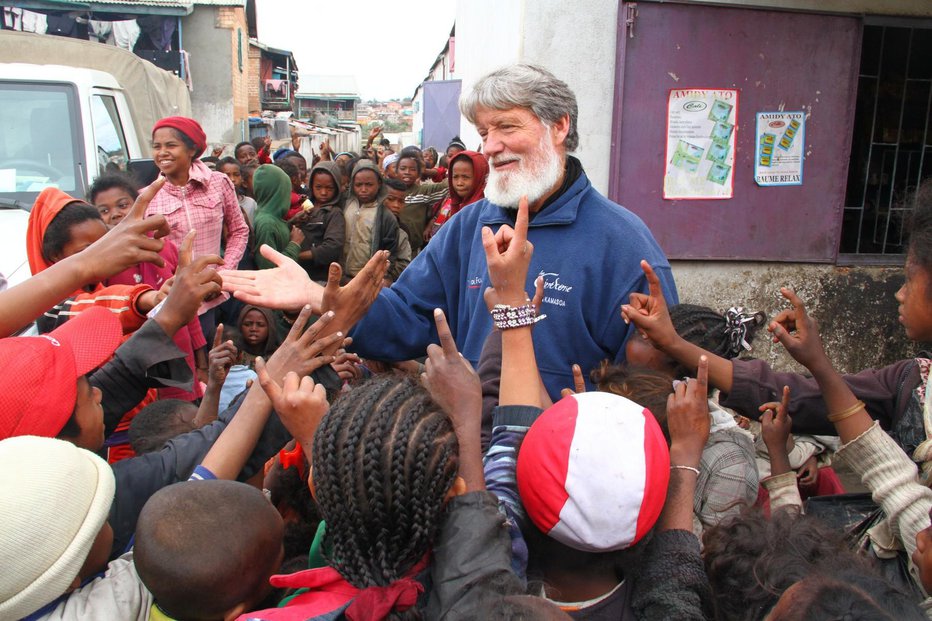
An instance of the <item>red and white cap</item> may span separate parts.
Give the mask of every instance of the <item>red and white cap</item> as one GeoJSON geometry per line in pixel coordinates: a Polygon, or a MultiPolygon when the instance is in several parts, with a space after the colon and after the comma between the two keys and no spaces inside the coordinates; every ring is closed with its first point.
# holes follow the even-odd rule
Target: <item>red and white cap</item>
{"type": "Polygon", "coordinates": [[[520,496],[530,518],[539,530],[569,547],[583,551],[600,552],[624,549],[638,542],[656,523],[665,501],[669,477],[669,450],[659,425],[649,410],[621,396],[603,392],[589,392],[566,397],[541,414],[528,431],[519,451],[517,462],[517,483],[520,496]]]}
{"type": "Polygon", "coordinates": [[[109,359],[121,342],[122,332],[120,321],[109,309],[92,307],[69,320],[54,331],[40,336],[18,337],[0,339],[0,357],[6,364],[0,379],[0,439],[24,435],[56,437],[73,413],[76,405],[78,379],[109,359]]]}

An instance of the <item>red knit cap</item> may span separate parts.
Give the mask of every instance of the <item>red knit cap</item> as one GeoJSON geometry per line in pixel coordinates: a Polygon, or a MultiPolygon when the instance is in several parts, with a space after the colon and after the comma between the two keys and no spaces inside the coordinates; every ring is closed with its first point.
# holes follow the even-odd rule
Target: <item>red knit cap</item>
{"type": "Polygon", "coordinates": [[[180,132],[186,136],[194,143],[197,150],[195,158],[200,157],[206,149],[207,145],[207,138],[205,132],[197,121],[190,118],[178,116],[164,118],[158,121],[153,128],[153,133],[158,129],[167,127],[172,128],[180,132]]]}

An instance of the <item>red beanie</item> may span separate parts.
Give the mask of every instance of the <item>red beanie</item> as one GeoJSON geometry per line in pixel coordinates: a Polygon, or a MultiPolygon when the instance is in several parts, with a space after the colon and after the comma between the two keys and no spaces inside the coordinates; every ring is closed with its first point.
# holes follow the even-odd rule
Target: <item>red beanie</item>
{"type": "Polygon", "coordinates": [[[194,143],[197,150],[195,158],[200,157],[206,149],[207,145],[207,140],[205,132],[197,121],[190,118],[178,116],[164,118],[158,121],[153,128],[153,133],[158,129],[167,127],[172,128],[180,132],[186,136],[194,143]]]}

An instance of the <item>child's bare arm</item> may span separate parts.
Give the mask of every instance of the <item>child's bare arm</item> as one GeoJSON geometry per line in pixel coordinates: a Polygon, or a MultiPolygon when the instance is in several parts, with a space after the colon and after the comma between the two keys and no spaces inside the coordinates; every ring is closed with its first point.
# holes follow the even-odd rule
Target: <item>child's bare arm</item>
{"type": "Polygon", "coordinates": [[[158,253],[164,244],[161,239],[149,237],[148,233],[155,231],[162,237],[169,232],[164,216],[143,217],[147,206],[164,183],[164,177],[143,190],[130,212],[120,223],[88,248],[56,263],[26,281],[0,293],[0,336],[8,336],[21,329],[76,291],[89,283],[96,283],[141,262],[150,262],[161,266],[165,263],[158,253]]]}
{"type": "Polygon", "coordinates": [[[872,426],[873,421],[867,411],[832,365],[823,348],[816,323],[807,313],[803,301],[790,289],[781,287],[781,293],[793,304],[793,310],[781,313],[777,321],[772,322],[768,327],[776,339],[784,346],[794,359],[809,370],[821,389],[829,415],[829,420],[833,422],[842,442],[847,443],[856,438],[872,426]],[[789,332],[795,328],[795,335],[789,332]]]}
{"type": "Polygon", "coordinates": [[[693,519],[693,501],[699,474],[700,459],[710,432],[710,420],[707,395],[708,362],[704,357],[699,361],[697,379],[678,384],[673,395],[668,396],[667,421],[671,438],[670,453],[671,470],[667,497],[658,522],[658,531],[681,530],[692,531],[693,519]]]}
{"type": "Polygon", "coordinates": [[[643,259],[640,264],[648,282],[649,294],[631,293],[629,304],[623,305],[621,313],[624,321],[633,323],[638,330],[647,336],[656,347],[680,363],[692,369],[697,369],[701,355],[708,357],[708,378],[711,385],[726,393],[731,392],[733,375],[732,363],[685,340],[677,334],[671,321],[660,281],[649,264],[643,259]]]}
{"type": "Polygon", "coordinates": [[[219,406],[221,390],[231,367],[235,362],[238,352],[232,341],[223,342],[223,324],[219,324],[216,330],[212,348],[208,356],[209,362],[207,383],[205,391],[193,423],[197,428],[217,419],[219,406]]]}
{"type": "MultiPolygon", "coordinates": [[[[504,251],[489,227],[483,227],[482,240],[487,260],[492,287],[486,289],[484,296],[490,311],[496,304],[517,308],[527,304],[527,293],[524,288],[534,245],[527,241],[528,221],[528,206],[526,198],[522,198],[519,206],[514,234],[504,251]]],[[[522,405],[542,407],[538,370],[530,325],[502,330],[502,375],[498,405],[522,405]]]]}
{"type": "Polygon", "coordinates": [[[790,394],[790,387],[784,387],[781,402],[769,402],[760,406],[760,410],[763,414],[761,418],[762,436],[770,457],[771,465],[771,474],[775,476],[792,471],[789,459],[789,442],[792,442],[791,437],[792,420],[788,414],[788,406],[790,394]]]}
{"type": "Polygon", "coordinates": [[[430,344],[427,350],[428,357],[425,363],[425,371],[422,375],[422,381],[434,399],[452,419],[459,446],[459,475],[466,482],[466,492],[486,490],[483,468],[481,446],[482,392],[479,377],[468,361],[459,353],[442,309],[435,309],[434,316],[441,345],[430,344]]]}

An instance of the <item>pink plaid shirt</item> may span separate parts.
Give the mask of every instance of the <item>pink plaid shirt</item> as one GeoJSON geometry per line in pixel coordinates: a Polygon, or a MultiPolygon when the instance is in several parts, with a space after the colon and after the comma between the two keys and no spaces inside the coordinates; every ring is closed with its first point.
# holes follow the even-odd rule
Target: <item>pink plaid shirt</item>
{"type": "Polygon", "coordinates": [[[236,269],[245,251],[248,239],[249,229],[242,215],[233,185],[226,175],[212,170],[196,159],[192,164],[188,183],[182,188],[167,182],[150,203],[145,215],[161,214],[166,217],[171,228],[168,238],[180,248],[185,235],[192,228],[197,231],[193,251],[193,258],[209,254],[220,254],[223,225],[227,226],[228,234],[225,248],[223,269],[236,269]]]}

